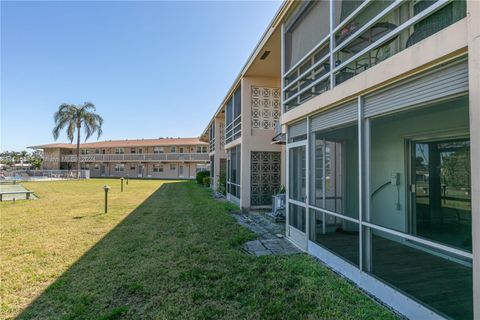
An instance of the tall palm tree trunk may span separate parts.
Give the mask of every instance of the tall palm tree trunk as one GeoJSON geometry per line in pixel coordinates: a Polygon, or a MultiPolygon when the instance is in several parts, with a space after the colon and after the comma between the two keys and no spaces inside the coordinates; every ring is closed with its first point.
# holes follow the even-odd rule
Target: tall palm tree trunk
{"type": "Polygon", "coordinates": [[[77,146],[76,150],[77,154],[77,179],[80,179],[80,143],[80,133],[81,125],[79,122],[77,125],[77,146]]]}

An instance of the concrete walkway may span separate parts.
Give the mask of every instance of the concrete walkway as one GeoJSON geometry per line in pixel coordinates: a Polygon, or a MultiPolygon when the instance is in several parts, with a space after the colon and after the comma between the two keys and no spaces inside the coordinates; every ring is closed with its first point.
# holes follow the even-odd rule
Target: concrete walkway
{"type": "Polygon", "coordinates": [[[242,247],[248,253],[256,256],[273,255],[284,255],[300,253],[300,250],[295,247],[289,242],[283,238],[278,238],[276,239],[256,240],[245,243],[242,247]]]}
{"type": "Polygon", "coordinates": [[[260,239],[247,242],[241,247],[241,250],[248,254],[257,256],[272,255],[284,255],[300,253],[301,251],[284,238],[285,232],[285,224],[273,222],[260,212],[250,212],[246,213],[240,212],[235,212],[233,215],[239,224],[251,230],[258,235],[260,239]]]}

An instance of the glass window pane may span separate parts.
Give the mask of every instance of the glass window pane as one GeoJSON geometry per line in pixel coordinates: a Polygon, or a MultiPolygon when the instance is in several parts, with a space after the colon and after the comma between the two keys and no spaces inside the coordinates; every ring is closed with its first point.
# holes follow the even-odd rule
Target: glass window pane
{"type": "Polygon", "coordinates": [[[371,265],[372,274],[441,313],[455,319],[473,319],[472,274],[472,263],[468,260],[413,241],[375,230],[370,229],[372,234],[371,241],[372,254],[371,265]]]}
{"type": "Polygon", "coordinates": [[[468,99],[465,97],[433,106],[379,118],[371,121],[370,180],[370,221],[376,224],[407,233],[415,235],[471,252],[472,248],[471,220],[470,151],[468,99]]]}
{"type": "Polygon", "coordinates": [[[227,192],[235,197],[240,198],[240,187],[237,185],[240,185],[241,163],[241,159],[240,146],[232,148],[227,151],[228,155],[227,166],[227,192]]]}
{"type": "Polygon", "coordinates": [[[465,238],[471,228],[470,154],[470,141],[468,137],[463,139],[445,140],[426,142],[412,142],[415,180],[414,206],[415,214],[413,224],[416,234],[428,238],[472,251],[472,237],[465,238]],[[451,235],[445,238],[445,234],[451,235]]]}
{"type": "Polygon", "coordinates": [[[233,120],[233,99],[231,99],[227,102],[226,109],[226,125],[228,126],[233,120]]]}
{"type": "Polygon", "coordinates": [[[311,156],[310,203],[317,207],[322,208],[351,217],[358,218],[358,128],[355,124],[351,126],[312,133],[312,139],[311,156]]]}
{"type": "Polygon", "coordinates": [[[296,21],[288,31],[286,39],[285,65],[287,70],[298,62],[324,38],[328,35],[330,29],[329,26],[329,0],[313,1],[306,9],[299,19],[296,21]]]}
{"type": "Polygon", "coordinates": [[[339,25],[342,22],[356,9],[361,5],[364,0],[336,0],[338,1],[334,1],[335,7],[334,12],[335,10],[335,21],[334,19],[335,26],[339,25]]]}
{"type": "Polygon", "coordinates": [[[301,146],[299,147],[291,148],[289,152],[289,195],[290,199],[299,201],[304,202],[306,198],[306,146],[301,146]]]}
{"type": "Polygon", "coordinates": [[[359,227],[358,223],[353,222],[331,215],[314,210],[310,210],[310,240],[329,250],[343,258],[349,262],[357,266],[359,265],[359,227]]]}
{"type": "Polygon", "coordinates": [[[290,225],[303,232],[306,232],[306,209],[303,207],[295,205],[291,203],[289,203],[289,225],[290,225]]]}
{"type": "Polygon", "coordinates": [[[238,117],[241,113],[241,87],[239,87],[235,92],[233,97],[234,105],[234,119],[238,117]]]}

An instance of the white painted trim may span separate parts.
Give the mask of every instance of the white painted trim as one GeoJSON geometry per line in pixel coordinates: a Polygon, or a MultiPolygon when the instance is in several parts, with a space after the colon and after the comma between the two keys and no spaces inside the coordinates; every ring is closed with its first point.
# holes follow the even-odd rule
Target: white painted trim
{"type": "Polygon", "coordinates": [[[448,246],[428,240],[414,236],[398,231],[384,227],[364,221],[362,224],[370,228],[374,229],[403,238],[416,242],[429,246],[433,248],[441,250],[455,255],[470,259],[473,259],[473,255],[471,253],[448,246]]]}
{"type": "Polygon", "coordinates": [[[227,193],[227,200],[236,204],[239,206],[240,206],[240,199],[234,196],[229,193],[227,193]]]}
{"type": "Polygon", "coordinates": [[[337,213],[332,211],[320,208],[310,204],[309,206],[313,209],[320,212],[335,216],[339,218],[353,222],[358,224],[360,223],[359,220],[354,218],[337,213]]]}
{"type": "Polygon", "coordinates": [[[288,149],[299,147],[306,146],[307,142],[307,140],[303,140],[299,141],[293,142],[287,144],[287,149],[290,150],[288,149]]]}
{"type": "Polygon", "coordinates": [[[306,252],[308,248],[308,239],[306,233],[302,232],[303,231],[299,230],[292,226],[288,226],[289,232],[288,240],[292,243],[297,247],[303,251],[306,252]]]}

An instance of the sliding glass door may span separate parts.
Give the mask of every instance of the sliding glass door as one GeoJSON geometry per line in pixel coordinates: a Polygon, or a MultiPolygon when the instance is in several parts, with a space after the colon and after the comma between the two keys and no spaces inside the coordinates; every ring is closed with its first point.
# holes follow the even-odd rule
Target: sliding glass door
{"type": "Polygon", "coordinates": [[[411,141],[411,190],[412,198],[410,227],[413,234],[468,251],[472,250],[471,223],[470,161],[470,140],[466,137],[456,139],[449,139],[418,141],[411,141]]]}

